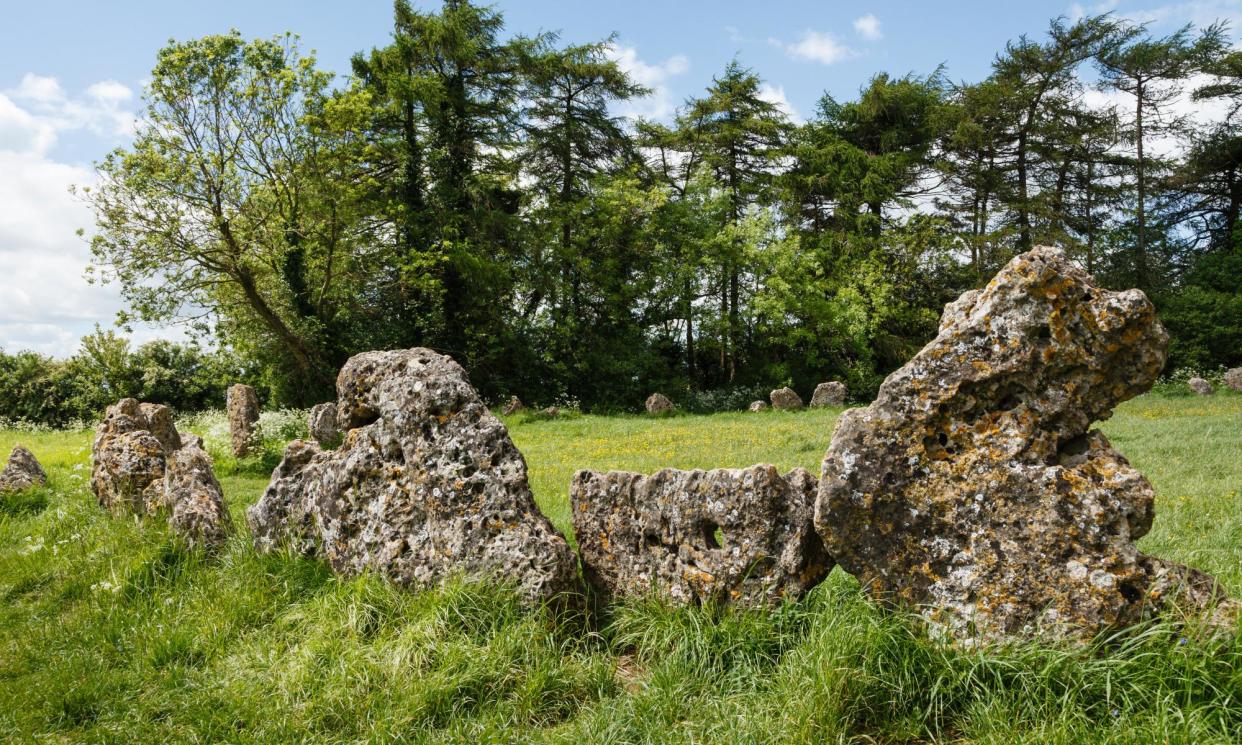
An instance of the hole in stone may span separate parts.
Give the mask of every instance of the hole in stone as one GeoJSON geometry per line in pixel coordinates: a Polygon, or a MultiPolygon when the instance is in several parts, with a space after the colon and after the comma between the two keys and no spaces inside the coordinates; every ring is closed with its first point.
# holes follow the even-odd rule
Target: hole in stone
{"type": "Polygon", "coordinates": [[[710,520],[703,523],[702,528],[704,541],[708,548],[715,550],[721,548],[723,541],[724,535],[720,526],[710,520]]]}
{"type": "Polygon", "coordinates": [[[1088,450],[1090,445],[1088,437],[1084,434],[1072,438],[1061,443],[1058,447],[1058,453],[1063,455],[1072,456],[1085,454],[1088,450]]]}
{"type": "Polygon", "coordinates": [[[1118,585],[1119,591],[1127,601],[1132,603],[1137,602],[1142,598],[1142,591],[1130,582],[1123,582],[1118,585]]]}
{"type": "Polygon", "coordinates": [[[380,419],[379,412],[373,409],[367,408],[358,408],[350,412],[349,419],[345,428],[354,429],[364,427],[374,423],[380,419]]]}

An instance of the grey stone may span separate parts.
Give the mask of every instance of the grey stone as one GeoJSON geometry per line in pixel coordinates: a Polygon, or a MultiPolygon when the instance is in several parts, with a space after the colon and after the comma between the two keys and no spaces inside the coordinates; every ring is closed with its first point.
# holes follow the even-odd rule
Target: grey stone
{"type": "Polygon", "coordinates": [[[457,363],[429,349],[416,349],[358,354],[347,362],[337,379],[340,424],[348,431],[339,450],[324,452],[306,442],[291,444],[262,499],[246,513],[259,550],[290,542],[300,551],[323,555],[337,572],[350,576],[372,570],[400,584],[420,588],[434,586],[455,575],[512,581],[528,601],[537,602],[577,591],[576,561],[566,541],[538,510],[528,484],[525,461],[510,439],[502,422],[489,412],[457,363]]]}
{"type": "Polygon", "coordinates": [[[146,514],[159,508],[163,501],[163,479],[166,458],[181,447],[182,439],[176,430],[168,407],[154,404],[141,404],[134,399],[127,398],[108,408],[96,431],[92,446],[92,489],[100,504],[111,511],[146,514]]]}
{"type": "Polygon", "coordinates": [[[1224,378],[1224,383],[1230,390],[1242,392],[1242,368],[1232,368],[1225,373],[1224,378]]]}
{"type": "Polygon", "coordinates": [[[663,415],[672,413],[675,409],[673,403],[661,393],[652,393],[646,400],[645,407],[648,414],[657,415],[663,415]]]}
{"type": "Polygon", "coordinates": [[[256,428],[260,415],[259,401],[255,389],[248,385],[238,383],[231,386],[227,392],[227,415],[229,424],[232,449],[234,456],[241,457],[247,455],[255,444],[256,428]]]}
{"type": "Polygon", "coordinates": [[[1043,634],[1083,639],[1103,630],[1134,624],[1173,604],[1190,611],[1204,610],[1222,596],[1216,582],[1204,573],[1139,553],[1133,542],[1149,531],[1154,513],[1154,489],[1090,423],[1109,417],[1116,404],[1148,390],[1164,365],[1167,337],[1149,300],[1139,291],[1112,292],[1101,288],[1056,249],[1038,248],[1014,258],[982,291],[973,291],[946,307],[939,335],[885,381],[870,407],[847,411],[839,421],[823,464],[815,521],[829,554],[874,597],[920,612],[937,633],[972,642],[1043,634]]]}
{"type": "Polygon", "coordinates": [[[756,400],[751,403],[748,407],[748,411],[753,412],[757,412],[765,410],[768,408],[768,403],[764,401],[760,400],[756,400]]]}
{"type": "Polygon", "coordinates": [[[803,401],[797,393],[788,387],[773,390],[770,395],[771,403],[773,408],[779,410],[798,410],[804,407],[803,401]]]}
{"type": "Polygon", "coordinates": [[[524,410],[526,408],[522,401],[515,395],[513,395],[502,409],[502,413],[506,416],[509,416],[524,410]]]}
{"type": "Polygon", "coordinates": [[[846,392],[846,387],[842,383],[835,381],[818,384],[813,394],[810,404],[811,408],[832,407],[839,406],[844,403],[846,392]]]}
{"type": "Polygon", "coordinates": [[[332,448],[338,445],[342,436],[338,423],[337,405],[333,403],[321,403],[312,408],[308,416],[308,429],[311,437],[323,447],[332,448]]]}
{"type": "Polygon", "coordinates": [[[728,603],[760,605],[798,599],[826,576],[834,564],[824,551],[812,522],[817,479],[800,468],[783,477],[772,465],[758,465],[751,468],[683,471],[667,469],[647,477],[636,473],[579,471],[571,483],[570,496],[574,526],[587,580],[606,598],[640,596],[656,592],[679,604],[728,603]]]}
{"type": "Polygon", "coordinates": [[[45,471],[32,452],[20,445],[16,445],[13,449],[4,468],[0,473],[0,493],[23,491],[32,487],[45,485],[47,480],[45,471]]]}
{"type": "Polygon", "coordinates": [[[201,447],[201,437],[196,441],[189,435],[182,437],[183,446],[167,458],[164,474],[164,507],[169,511],[169,527],[191,545],[211,550],[218,549],[226,541],[233,529],[221,486],[215,476],[211,456],[201,447]]]}
{"type": "Polygon", "coordinates": [[[1214,389],[1210,382],[1200,377],[1193,377],[1188,380],[1188,387],[1196,394],[1202,396],[1213,395],[1214,389]]]}

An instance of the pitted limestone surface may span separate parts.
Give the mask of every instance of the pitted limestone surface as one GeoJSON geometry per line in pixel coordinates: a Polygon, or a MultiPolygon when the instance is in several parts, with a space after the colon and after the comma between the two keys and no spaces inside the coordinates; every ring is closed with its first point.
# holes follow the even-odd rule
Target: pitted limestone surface
{"type": "Polygon", "coordinates": [[[144,514],[157,510],[164,502],[163,478],[166,458],[181,448],[182,440],[173,423],[171,411],[166,406],[139,402],[134,399],[127,398],[108,408],[103,419],[97,428],[92,447],[92,471],[91,486],[100,504],[111,511],[144,514]]]}

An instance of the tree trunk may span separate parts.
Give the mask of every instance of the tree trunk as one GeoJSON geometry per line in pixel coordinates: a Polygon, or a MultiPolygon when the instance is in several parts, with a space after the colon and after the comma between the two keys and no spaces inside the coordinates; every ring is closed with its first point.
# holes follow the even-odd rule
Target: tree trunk
{"type": "Polygon", "coordinates": [[[1137,232],[1135,266],[1135,284],[1140,289],[1149,290],[1148,271],[1146,250],[1145,177],[1143,118],[1143,86],[1140,81],[1136,86],[1136,113],[1137,177],[1137,232]]]}

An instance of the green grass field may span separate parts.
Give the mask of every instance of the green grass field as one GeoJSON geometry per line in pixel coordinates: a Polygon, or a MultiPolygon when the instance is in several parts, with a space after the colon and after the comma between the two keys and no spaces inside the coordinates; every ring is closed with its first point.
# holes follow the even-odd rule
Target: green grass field
{"type": "MultiPolygon", "coordinates": [[[[668,609],[652,602],[622,606],[595,625],[523,610],[504,589],[460,583],[425,594],[399,591],[374,578],[338,580],[320,563],[282,555],[258,556],[250,548],[242,512],[259,497],[289,426],[259,456],[240,462],[225,455],[218,415],[181,423],[208,438],[239,534],[214,560],[181,549],[161,524],[109,517],[96,506],[88,488],[90,432],[0,432],[0,458],[18,441],[32,448],[50,472],[49,488],[0,501],[0,738],[14,742],[602,742],[1117,743],[1242,741],[1242,637],[1221,639],[1169,624],[1132,629],[1084,649],[1026,646],[978,651],[949,648],[926,639],[909,619],[880,612],[862,597],[854,580],[838,570],[805,600],[772,612],[668,609]]],[[[1242,396],[1222,394],[1209,399],[1150,395],[1126,404],[1102,429],[1158,489],[1157,518],[1143,549],[1214,573],[1235,596],[1242,591],[1242,396]]],[[[817,470],[838,411],[659,418],[585,416],[551,421],[510,420],[513,438],[527,458],[538,502],[560,529],[568,533],[567,487],[574,470],[741,466],[759,462],[817,470]]]]}

